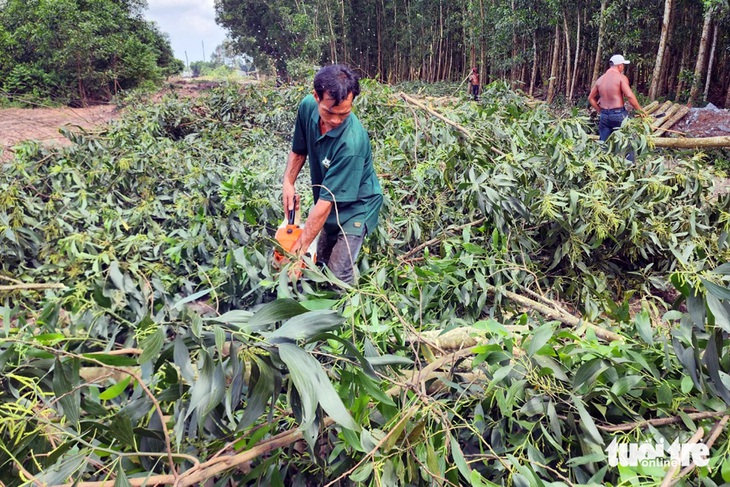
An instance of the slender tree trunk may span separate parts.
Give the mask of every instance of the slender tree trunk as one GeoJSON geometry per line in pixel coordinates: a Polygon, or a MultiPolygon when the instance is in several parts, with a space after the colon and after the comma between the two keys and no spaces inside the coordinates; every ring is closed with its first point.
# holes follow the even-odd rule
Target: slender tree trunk
{"type": "Polygon", "coordinates": [[[512,88],[514,89],[517,76],[516,72],[517,68],[517,29],[515,23],[516,16],[516,12],[514,0],[511,0],[512,24],[512,54],[510,74],[512,88]]]}
{"type": "Polygon", "coordinates": [[[560,35],[559,26],[556,22],[555,33],[555,39],[554,39],[550,78],[548,87],[547,100],[548,103],[552,103],[555,94],[555,90],[556,80],[558,73],[558,58],[560,42],[560,35]]]}
{"type": "Polygon", "coordinates": [[[658,49],[649,94],[649,98],[653,100],[657,95],[657,90],[660,79],[664,57],[666,49],[667,41],[669,37],[669,27],[671,16],[673,0],[665,0],[664,8],[664,12],[658,49]]]}
{"type": "Polygon", "coordinates": [[[703,101],[707,102],[709,90],[711,82],[711,77],[714,60],[714,56],[716,48],[717,41],[718,27],[718,22],[715,22],[713,30],[713,38],[708,65],[705,87],[703,95],[703,101]]]}
{"type": "Polygon", "coordinates": [[[577,76],[578,72],[578,65],[580,50],[581,43],[580,42],[581,26],[580,9],[578,9],[577,14],[577,27],[576,38],[575,55],[569,95],[569,99],[573,100],[576,81],[577,76]]]}
{"type": "Polygon", "coordinates": [[[378,75],[382,81],[384,79],[383,67],[382,50],[382,20],[384,16],[384,13],[382,9],[382,2],[375,2],[376,16],[376,20],[375,18],[376,26],[377,50],[377,67],[378,75]]]}
{"type": "Polygon", "coordinates": [[[697,59],[694,74],[693,81],[690,93],[690,103],[695,105],[699,93],[701,80],[705,65],[705,60],[709,35],[710,26],[712,18],[712,10],[708,8],[705,14],[703,27],[697,59]]]}
{"type": "Polygon", "coordinates": [[[537,45],[537,33],[536,29],[533,33],[533,61],[531,75],[530,79],[529,94],[531,96],[533,96],[535,84],[535,80],[537,71],[538,58],[537,45]]]}
{"type": "Polygon", "coordinates": [[[341,17],[342,35],[342,39],[343,53],[342,58],[343,62],[348,62],[347,35],[348,29],[347,29],[344,0],[341,0],[340,4],[341,8],[341,17]]]}
{"type": "Polygon", "coordinates": [[[572,101],[570,97],[571,79],[571,56],[570,39],[570,35],[567,18],[567,13],[564,9],[563,14],[563,20],[565,39],[565,57],[566,61],[565,63],[566,69],[564,70],[565,82],[565,95],[568,102],[572,101]]]}
{"type": "Polygon", "coordinates": [[[729,82],[728,87],[725,102],[724,106],[726,109],[730,107],[730,84],[729,82]]]}
{"type": "Polygon", "coordinates": [[[686,43],[682,51],[682,54],[679,72],[675,98],[678,102],[681,98],[685,85],[685,76],[684,76],[686,65],[690,50],[691,50],[692,42],[686,43]]]}
{"type": "Polygon", "coordinates": [[[607,0],[601,0],[598,37],[596,53],[592,78],[591,81],[591,86],[597,80],[600,74],[602,66],[604,66],[603,58],[603,45],[605,34],[605,13],[607,2],[607,0]]]}

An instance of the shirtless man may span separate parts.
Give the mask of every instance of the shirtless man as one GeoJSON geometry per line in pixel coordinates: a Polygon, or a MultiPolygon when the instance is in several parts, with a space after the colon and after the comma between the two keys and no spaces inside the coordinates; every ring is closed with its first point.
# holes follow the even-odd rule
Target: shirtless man
{"type": "Polygon", "coordinates": [[[589,95],[588,100],[592,107],[600,114],[599,127],[600,140],[605,141],[613,131],[618,129],[628,114],[624,106],[624,96],[628,99],[629,103],[644,117],[644,112],[637,99],[630,88],[628,79],[623,73],[626,65],[631,63],[621,55],[617,54],[610,57],[610,68],[596,81],[589,95]]]}

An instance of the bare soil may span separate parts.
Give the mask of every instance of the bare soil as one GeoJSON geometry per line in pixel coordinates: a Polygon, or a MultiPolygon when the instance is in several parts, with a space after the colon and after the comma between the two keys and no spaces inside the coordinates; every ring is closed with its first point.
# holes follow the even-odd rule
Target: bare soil
{"type": "Polygon", "coordinates": [[[689,137],[701,137],[730,136],[730,110],[724,109],[719,109],[712,107],[699,109],[692,108],[689,113],[678,122],[672,129],[683,132],[689,137]]]}
{"type": "MultiPolygon", "coordinates": [[[[31,140],[36,141],[46,146],[61,145],[70,145],[70,141],[61,134],[60,129],[64,127],[74,130],[79,128],[88,129],[99,127],[121,116],[122,111],[116,105],[104,104],[80,108],[59,107],[49,108],[18,108],[0,109],[0,161],[12,159],[13,148],[21,142],[31,140]]],[[[194,97],[218,84],[213,82],[200,82],[193,80],[174,79],[170,81],[165,88],[150,97],[154,101],[158,101],[166,94],[174,92],[179,96],[194,97]]]]}

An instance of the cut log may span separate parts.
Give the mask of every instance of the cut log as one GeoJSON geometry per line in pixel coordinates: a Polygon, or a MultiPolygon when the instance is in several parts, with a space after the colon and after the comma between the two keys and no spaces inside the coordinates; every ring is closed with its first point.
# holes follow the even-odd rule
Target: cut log
{"type": "Polygon", "coordinates": [[[650,103],[644,107],[644,112],[648,114],[650,114],[654,112],[659,106],[659,102],[655,100],[650,103]]]}
{"type": "MultiPolygon", "coordinates": [[[[663,127],[670,128],[666,124],[681,107],[682,106],[674,103],[665,113],[661,119],[658,119],[655,125],[656,129],[663,127]]],[[[658,130],[655,130],[655,134],[656,132],[658,130]]]]}
{"type": "Polygon", "coordinates": [[[683,106],[680,110],[664,123],[659,126],[658,130],[655,130],[654,135],[656,138],[661,136],[678,122],[690,111],[690,107],[683,106]]]}
{"type": "Polygon", "coordinates": [[[658,109],[653,112],[656,116],[657,115],[664,113],[670,108],[673,103],[674,102],[669,101],[665,101],[658,109]]]}
{"type": "Polygon", "coordinates": [[[716,137],[694,138],[661,138],[655,137],[651,139],[655,147],[672,148],[709,148],[730,147],[730,136],[718,136],[716,137]]]}

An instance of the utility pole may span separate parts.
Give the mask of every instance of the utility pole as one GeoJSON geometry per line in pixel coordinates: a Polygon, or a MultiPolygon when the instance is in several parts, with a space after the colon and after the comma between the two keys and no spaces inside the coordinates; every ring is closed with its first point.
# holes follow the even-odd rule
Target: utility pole
{"type": "Polygon", "coordinates": [[[186,67],[189,68],[189,63],[188,56],[186,51],[184,51],[186,60],[186,67]]]}
{"type": "Polygon", "coordinates": [[[203,62],[207,62],[205,60],[205,52],[204,41],[201,41],[202,45],[203,57],[203,62]]]}

